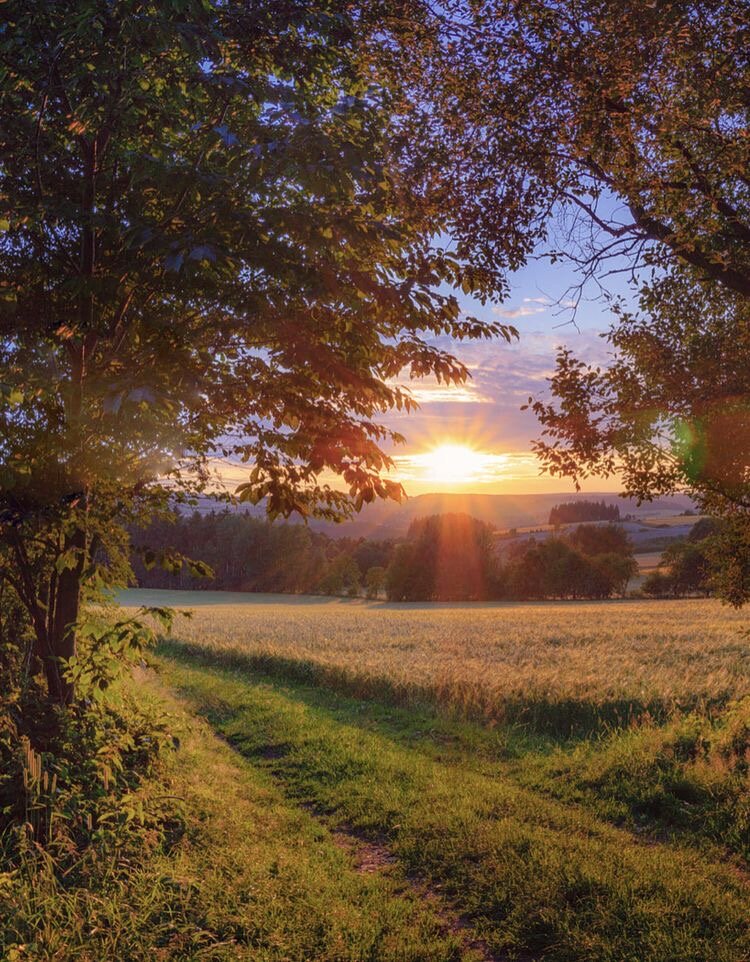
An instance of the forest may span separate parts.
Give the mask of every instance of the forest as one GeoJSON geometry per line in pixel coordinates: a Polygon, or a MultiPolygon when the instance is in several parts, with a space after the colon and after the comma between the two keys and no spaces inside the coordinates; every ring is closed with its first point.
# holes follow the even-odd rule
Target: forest
{"type": "MultiPolygon", "coordinates": [[[[243,512],[190,513],[131,532],[133,547],[131,558],[137,585],[144,588],[237,591],[379,597],[394,601],[458,601],[475,600],[598,599],[625,595],[639,569],[632,544],[621,526],[612,523],[571,525],[554,536],[538,540],[532,535],[504,546],[491,525],[462,514],[443,514],[414,520],[402,541],[328,537],[302,524],[272,524],[243,512]]],[[[707,520],[696,522],[687,540],[677,540],[664,551],[661,567],[645,579],[640,591],[651,597],[679,597],[712,594],[712,538],[717,537],[718,525],[707,520]]]]}

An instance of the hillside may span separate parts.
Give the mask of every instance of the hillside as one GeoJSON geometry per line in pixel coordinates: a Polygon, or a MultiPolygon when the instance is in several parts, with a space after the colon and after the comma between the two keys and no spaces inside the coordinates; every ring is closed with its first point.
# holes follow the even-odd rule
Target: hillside
{"type": "Polygon", "coordinates": [[[638,506],[634,500],[621,498],[612,494],[591,493],[575,495],[557,493],[520,495],[433,493],[410,498],[402,504],[383,502],[365,506],[358,516],[351,521],[341,525],[313,522],[313,526],[332,537],[345,536],[381,539],[403,537],[414,518],[443,513],[465,513],[501,528],[521,527],[546,524],[550,509],[560,501],[605,499],[618,504],[623,515],[632,513],[643,519],[674,514],[693,507],[691,500],[685,496],[657,499],[651,503],[638,506]]]}
{"type": "MultiPolygon", "coordinates": [[[[380,501],[363,507],[360,513],[350,521],[340,524],[322,521],[311,521],[311,527],[332,537],[364,537],[376,539],[400,538],[404,536],[414,518],[443,513],[465,513],[500,528],[523,527],[547,524],[550,509],[560,502],[579,500],[604,500],[618,505],[622,515],[631,514],[644,519],[675,514],[694,507],[692,501],[685,495],[659,498],[639,506],[633,499],[622,498],[613,493],[590,492],[581,494],[559,493],[518,495],[459,493],[431,493],[413,497],[402,503],[380,501]]],[[[225,506],[205,497],[199,503],[198,510],[203,513],[213,510],[224,510],[225,506]]],[[[231,510],[247,511],[254,516],[265,517],[263,505],[235,505],[231,510]]]]}

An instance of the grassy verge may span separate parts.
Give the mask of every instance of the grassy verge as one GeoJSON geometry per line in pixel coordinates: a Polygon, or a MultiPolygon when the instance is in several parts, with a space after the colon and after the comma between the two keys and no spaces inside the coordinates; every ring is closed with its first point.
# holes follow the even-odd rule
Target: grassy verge
{"type": "Polygon", "coordinates": [[[314,705],[338,704],[337,695],[355,695],[357,708],[352,720],[360,726],[374,726],[395,741],[436,760],[452,761],[493,778],[499,776],[566,803],[583,805],[599,817],[657,840],[672,839],[712,851],[717,860],[729,855],[741,868],[750,858],[750,785],[747,760],[750,753],[750,699],[741,700],[713,717],[705,712],[675,716],[659,726],[654,719],[626,729],[609,727],[594,737],[540,731],[534,725],[476,724],[430,704],[429,700],[402,703],[388,686],[374,681],[353,691],[328,667],[272,657],[169,641],[162,644],[162,651],[179,659],[266,677],[295,685],[297,696],[314,705]]]}
{"type": "Polygon", "coordinates": [[[171,648],[166,677],[247,757],[266,769],[291,798],[312,803],[333,818],[378,837],[385,834],[404,867],[440,886],[471,916],[475,928],[496,952],[529,952],[559,962],[739,962],[750,957],[748,885],[735,869],[685,846],[646,843],[633,834],[610,825],[584,804],[563,804],[515,778],[498,778],[489,760],[481,764],[457,750],[411,745],[371,714],[367,725],[360,723],[368,705],[332,692],[322,693],[300,683],[190,664],[185,649],[171,648]]]}
{"type": "Polygon", "coordinates": [[[348,856],[314,817],[285,799],[268,776],[240,757],[203,724],[197,722],[153,681],[143,681],[141,695],[169,705],[182,746],[141,789],[139,803],[146,807],[169,796],[180,830],[128,854],[94,849],[89,857],[102,863],[87,885],[67,885],[56,880],[41,851],[30,851],[22,862],[0,876],[0,957],[11,962],[73,962],[180,960],[252,960],[256,962],[434,962],[469,962],[475,956],[464,950],[431,905],[422,903],[396,874],[359,875],[348,856]]]}

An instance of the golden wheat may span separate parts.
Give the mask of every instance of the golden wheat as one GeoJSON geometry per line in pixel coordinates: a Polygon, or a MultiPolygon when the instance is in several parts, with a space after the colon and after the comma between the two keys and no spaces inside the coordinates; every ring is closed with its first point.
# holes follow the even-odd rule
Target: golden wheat
{"type": "Polygon", "coordinates": [[[390,606],[378,603],[262,598],[247,604],[207,605],[196,608],[192,621],[180,620],[174,629],[176,638],[222,654],[298,662],[318,667],[335,679],[349,678],[354,689],[368,679],[386,683],[397,690],[426,692],[439,701],[459,703],[469,712],[490,715],[499,704],[514,699],[544,703],[618,704],[617,712],[639,709],[687,707],[750,695],[750,645],[742,630],[747,617],[712,601],[516,604],[512,605],[390,606]]]}

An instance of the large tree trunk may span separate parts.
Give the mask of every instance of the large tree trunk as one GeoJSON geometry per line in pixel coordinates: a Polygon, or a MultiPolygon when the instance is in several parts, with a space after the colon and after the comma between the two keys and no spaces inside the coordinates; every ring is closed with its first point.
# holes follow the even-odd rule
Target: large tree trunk
{"type": "Polygon", "coordinates": [[[76,652],[76,633],[75,626],[79,618],[80,604],[81,576],[84,569],[87,539],[84,529],[77,529],[65,538],[64,551],[74,550],[78,553],[75,565],[64,569],[58,576],[54,596],[50,601],[52,608],[48,622],[44,650],[44,662],[50,700],[60,705],[69,705],[74,699],[74,686],[64,678],[64,661],[74,656],[76,652]]]}

